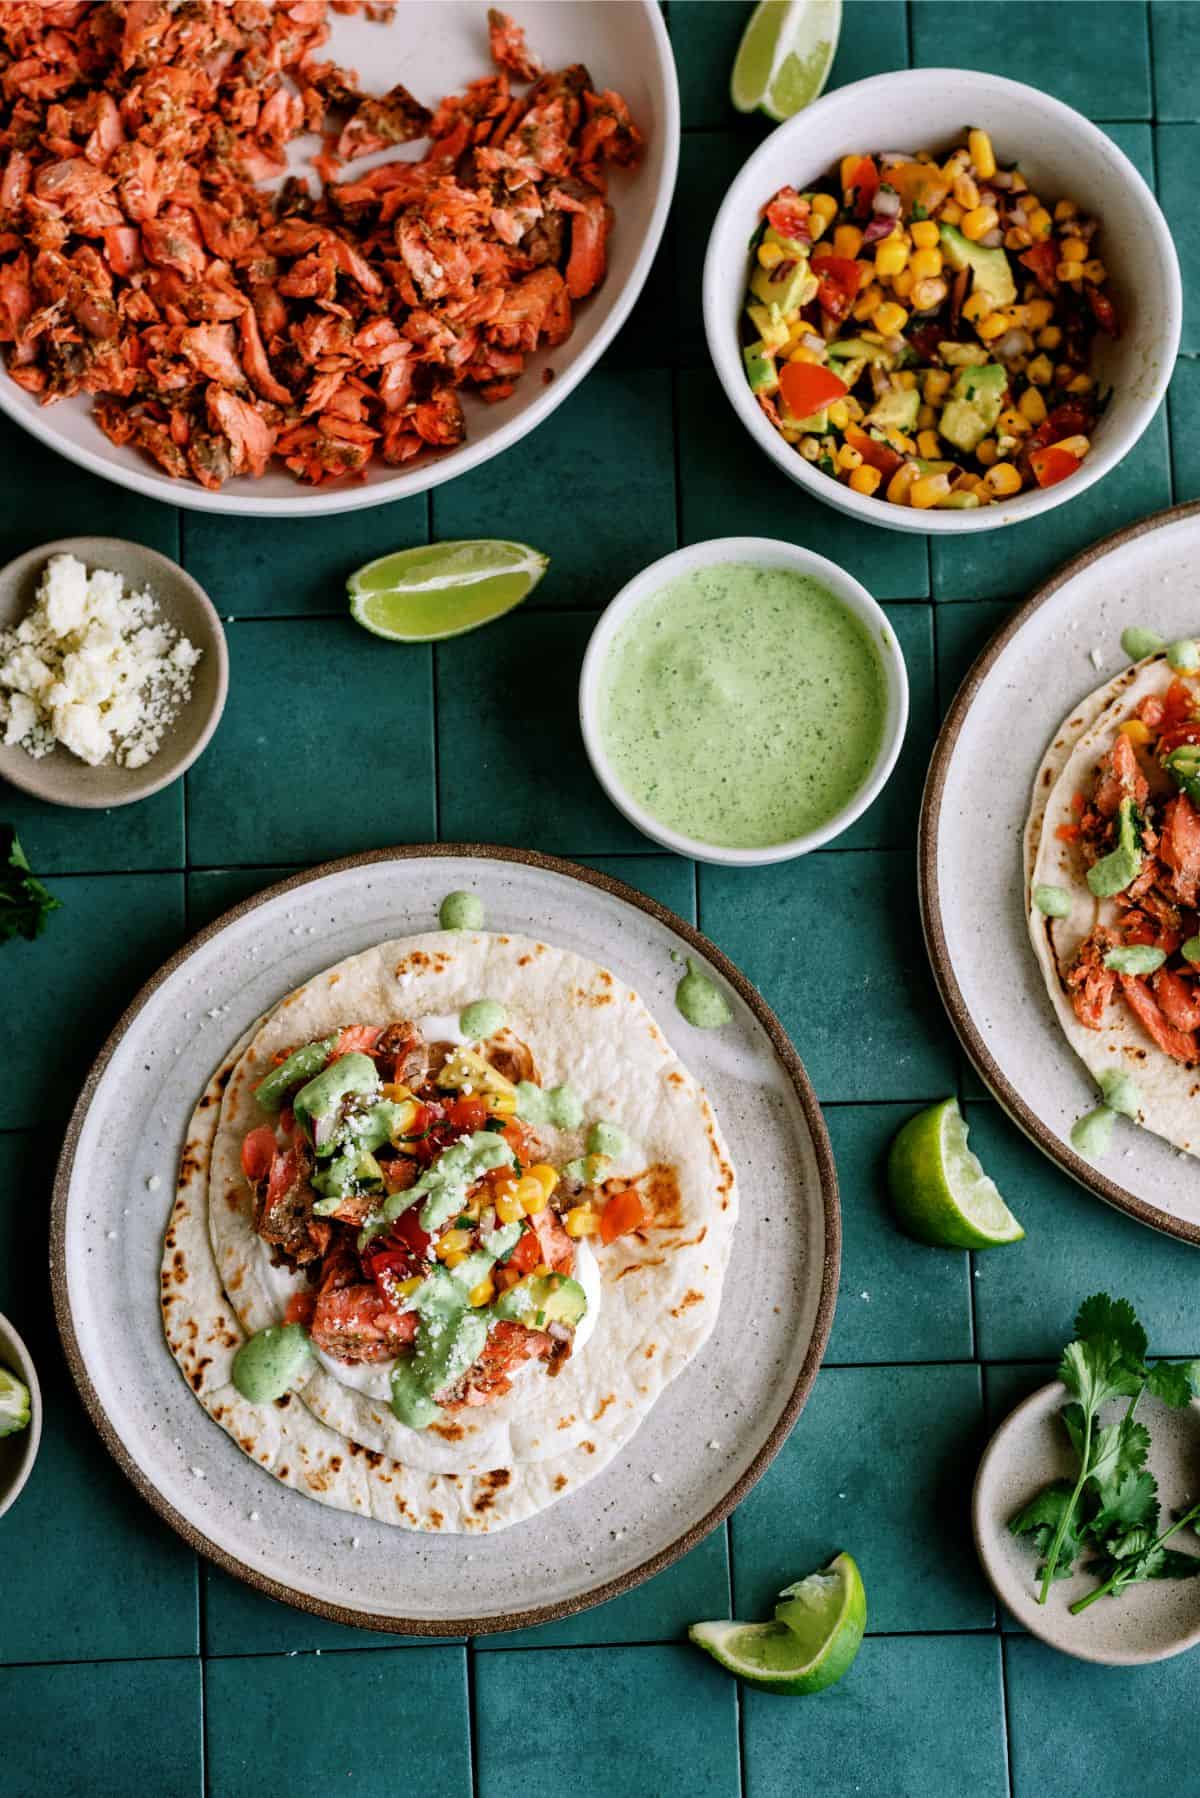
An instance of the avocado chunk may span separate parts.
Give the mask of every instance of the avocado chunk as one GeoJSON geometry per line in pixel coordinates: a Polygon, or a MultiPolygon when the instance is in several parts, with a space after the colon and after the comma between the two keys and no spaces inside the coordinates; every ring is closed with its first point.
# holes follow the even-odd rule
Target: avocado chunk
{"type": "Polygon", "coordinates": [[[1185,743],[1172,750],[1165,759],[1164,766],[1181,789],[1195,805],[1200,805],[1200,745],[1185,743]]]}
{"type": "Polygon", "coordinates": [[[938,346],[939,357],[946,367],[958,368],[970,366],[982,366],[988,362],[988,351],[983,345],[971,343],[940,342],[938,346]]]}
{"type": "Polygon", "coordinates": [[[921,401],[919,390],[915,387],[891,389],[882,394],[867,417],[866,424],[885,430],[898,431],[906,434],[915,428],[921,401]]]}
{"type": "Polygon", "coordinates": [[[587,1309],[587,1300],[583,1287],[568,1275],[530,1275],[502,1294],[493,1307],[494,1315],[499,1319],[520,1321],[531,1327],[541,1328],[552,1322],[560,1322],[572,1326],[579,1324],[587,1309]]]}
{"type": "Polygon", "coordinates": [[[828,417],[828,407],[824,408],[806,418],[798,420],[794,418],[785,406],[781,409],[781,421],[786,430],[802,434],[824,435],[829,430],[828,417]]]}
{"type": "Polygon", "coordinates": [[[779,389],[779,383],[774,356],[764,343],[760,341],[744,347],[742,352],[745,370],[750,388],[755,394],[772,395],[779,389]]]}
{"type": "Polygon", "coordinates": [[[769,226],[762,237],[762,244],[778,246],[783,258],[772,268],[756,267],[750,283],[750,290],[754,298],[781,313],[797,310],[814,296],[817,284],[809,265],[810,246],[784,236],[769,226]]]}
{"type": "Polygon", "coordinates": [[[1118,812],[1118,828],[1116,845],[1111,852],[1096,862],[1087,872],[1087,885],[1096,898],[1111,897],[1126,889],[1141,871],[1142,863],[1141,835],[1135,802],[1128,798],[1121,801],[1118,812]]]}
{"type": "Polygon", "coordinates": [[[986,248],[967,239],[959,229],[943,223],[940,227],[941,244],[945,260],[955,272],[969,267],[973,272],[973,291],[986,294],[994,308],[1007,307],[1015,302],[1016,286],[1006,252],[1002,246],[986,248]]]}
{"type": "Polygon", "coordinates": [[[1008,372],[998,363],[964,367],[959,374],[938,422],[939,433],[948,443],[965,452],[971,452],[994,428],[999,417],[1008,383],[1008,372]]]}
{"type": "Polygon", "coordinates": [[[310,1130],[314,1120],[331,1114],[349,1094],[368,1094],[378,1089],[380,1082],[375,1063],[366,1055],[356,1051],[341,1056],[306,1083],[295,1097],[293,1108],[296,1120],[310,1130]]]}

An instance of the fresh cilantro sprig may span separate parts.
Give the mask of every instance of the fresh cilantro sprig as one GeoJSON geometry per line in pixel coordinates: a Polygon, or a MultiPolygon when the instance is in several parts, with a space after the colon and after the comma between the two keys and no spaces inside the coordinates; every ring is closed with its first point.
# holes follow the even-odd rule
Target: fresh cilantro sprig
{"type": "Polygon", "coordinates": [[[1200,1363],[1146,1362],[1147,1337],[1130,1304],[1101,1292],[1084,1301],[1075,1321],[1075,1338],[1064,1351],[1058,1374],[1075,1399],[1060,1414],[1079,1463],[1077,1479],[1053,1481],[1009,1521],[1013,1534],[1030,1535],[1040,1557],[1039,1603],[1046,1604],[1053,1581],[1069,1576],[1083,1553],[1096,1551],[1087,1567],[1103,1576],[1102,1584],[1070,1608],[1076,1613],[1105,1594],[1117,1595],[1128,1585],[1145,1579],[1200,1575],[1200,1559],[1164,1547],[1171,1536],[1200,1517],[1200,1504],[1194,1505],[1160,1535],[1157,1483],[1145,1466],[1150,1443],[1149,1432],[1134,1414],[1145,1391],[1171,1406],[1184,1407],[1200,1389],[1200,1363]],[[1114,1422],[1100,1424],[1101,1407],[1122,1397],[1131,1400],[1125,1412],[1114,1422]]]}
{"type": "Polygon", "coordinates": [[[50,912],[62,905],[34,875],[13,827],[0,824],[0,943],[19,935],[31,942],[43,931],[50,912]]]}

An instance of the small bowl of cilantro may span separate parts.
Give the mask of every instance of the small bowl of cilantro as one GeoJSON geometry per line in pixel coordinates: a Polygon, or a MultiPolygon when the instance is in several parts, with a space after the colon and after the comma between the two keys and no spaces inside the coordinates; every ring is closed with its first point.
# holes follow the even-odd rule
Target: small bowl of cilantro
{"type": "Polygon", "coordinates": [[[7,1318],[0,1313],[0,1518],[15,1504],[31,1473],[39,1447],[42,1423],[42,1405],[40,1389],[32,1358],[22,1338],[7,1318]]]}
{"type": "Polygon", "coordinates": [[[1200,1362],[1152,1358],[1138,1317],[1128,1300],[1099,1292],[1082,1301],[1059,1365],[1059,1379],[1024,1398],[999,1427],[982,1457],[973,1493],[973,1529],[980,1560],[997,1596],[1020,1624],[1049,1645],[1077,1658],[1109,1665],[1138,1665],[1168,1658],[1200,1643],[1200,1362]]]}
{"type": "Polygon", "coordinates": [[[1161,402],[1175,360],[1182,315],[1178,261],[1169,229],[1141,174],[1099,127],[1049,96],[1017,83],[971,71],[921,69],[877,77],[827,95],[773,132],[738,175],[714,223],[704,270],[704,313],[710,351],[728,397],[756,441],[794,483],[862,521],[935,535],[988,530],[1044,512],[1083,491],[1130,452],[1161,402]]]}

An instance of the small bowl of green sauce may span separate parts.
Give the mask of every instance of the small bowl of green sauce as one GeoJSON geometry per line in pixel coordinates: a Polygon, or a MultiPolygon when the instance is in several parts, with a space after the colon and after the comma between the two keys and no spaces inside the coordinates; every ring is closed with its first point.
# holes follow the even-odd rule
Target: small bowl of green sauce
{"type": "Polygon", "coordinates": [[[863,586],[834,563],[802,548],[768,539],[741,537],[709,541],[680,550],[643,570],[611,601],[591,637],[580,676],[580,713],[584,742],[595,773],[612,802],[649,838],[683,855],[723,865],[763,865],[803,855],[840,835],[878,795],[895,765],[907,723],[908,683],[902,654],[883,611],[863,586]]]}

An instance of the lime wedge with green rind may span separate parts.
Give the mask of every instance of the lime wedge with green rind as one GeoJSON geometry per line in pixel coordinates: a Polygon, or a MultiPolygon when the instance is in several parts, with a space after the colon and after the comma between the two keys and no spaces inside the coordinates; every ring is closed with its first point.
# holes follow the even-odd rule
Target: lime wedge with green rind
{"type": "Polygon", "coordinates": [[[904,1126],[893,1141],[888,1159],[888,1180],[893,1205],[901,1225],[915,1238],[936,1247],[982,1249],[1022,1240],[1025,1233],[974,1153],[968,1148],[968,1131],[955,1098],[950,1098],[919,1113],[904,1126]]]}
{"type": "Polygon", "coordinates": [[[829,1687],[843,1676],[857,1655],[865,1631],[867,1611],[865,1590],[856,1564],[850,1555],[841,1552],[823,1569],[789,1586],[780,1596],[773,1622],[750,1624],[730,1620],[693,1624],[688,1637],[731,1673],[759,1689],[792,1694],[811,1694],[829,1687]]]}
{"type": "Polygon", "coordinates": [[[837,48],[841,19],[841,0],[760,0],[744,31],[731,75],[731,96],[734,107],[743,112],[759,109],[781,123],[813,102],[823,91],[837,48]]]}
{"type": "Polygon", "coordinates": [[[31,1419],[31,1395],[28,1387],[6,1368],[0,1367],[0,1438],[27,1428],[31,1419]]]}
{"type": "Polygon", "coordinates": [[[544,575],[549,558],[529,545],[499,539],[448,541],[397,551],[368,563],[351,575],[347,583],[352,617],[372,633],[396,642],[423,643],[461,635],[505,614],[523,601],[544,575]]]}

